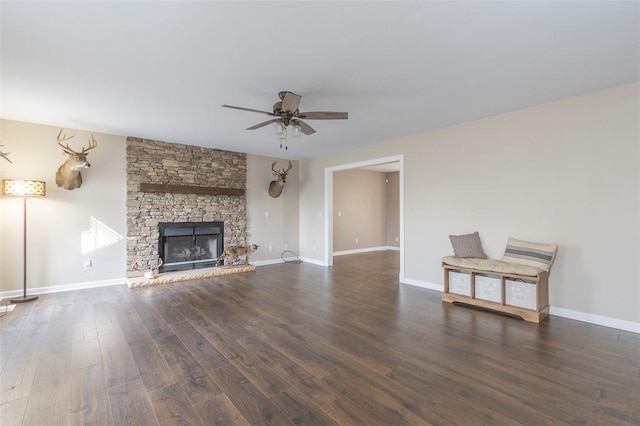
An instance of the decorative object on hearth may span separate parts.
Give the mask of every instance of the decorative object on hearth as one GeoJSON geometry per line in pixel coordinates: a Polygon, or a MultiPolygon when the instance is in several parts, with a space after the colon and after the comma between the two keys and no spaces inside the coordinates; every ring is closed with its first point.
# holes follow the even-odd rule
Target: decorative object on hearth
{"type": "MultiPolygon", "coordinates": [[[[6,160],[10,163],[12,163],[12,161],[8,158],[9,152],[4,152],[0,151],[0,157],[4,158],[6,160]]],[[[4,146],[5,145],[0,145],[0,147],[4,146]]]]}
{"type": "Polygon", "coordinates": [[[246,130],[253,130],[261,128],[270,124],[275,123],[276,127],[276,134],[280,140],[280,148],[288,149],[287,142],[287,129],[291,127],[292,136],[298,137],[303,134],[310,135],[316,132],[314,129],[302,120],[325,120],[348,119],[348,112],[321,111],[307,112],[300,112],[298,108],[301,100],[301,96],[288,91],[281,91],[278,95],[281,100],[273,104],[273,112],[271,112],[229,105],[223,105],[223,107],[228,108],[259,113],[265,114],[274,118],[247,128],[246,130]]]}
{"type": "Polygon", "coordinates": [[[72,190],[80,187],[82,183],[82,177],[79,169],[91,167],[87,159],[88,151],[97,147],[97,142],[91,134],[88,147],[83,147],[82,151],[78,152],[69,147],[68,143],[62,144],[62,142],[67,141],[75,136],[66,137],[63,133],[63,129],[61,129],[56,139],[61,152],[67,156],[67,160],[59,167],[56,173],[56,182],[57,186],[68,190],[72,190]]]}
{"type": "Polygon", "coordinates": [[[140,272],[144,272],[144,277],[148,279],[152,279],[156,277],[159,273],[159,268],[164,264],[162,258],[158,257],[157,264],[154,268],[153,263],[149,263],[148,267],[144,269],[139,269],[138,267],[139,261],[135,261],[132,266],[133,269],[140,272]]]}
{"type": "Polygon", "coordinates": [[[46,196],[46,183],[42,181],[38,181],[14,179],[5,179],[2,184],[2,191],[3,195],[19,196],[23,197],[23,296],[9,299],[11,303],[21,303],[36,300],[39,296],[27,296],[27,197],[32,196],[46,196]]]}
{"type": "Polygon", "coordinates": [[[292,168],[292,164],[290,160],[288,163],[288,167],[277,170],[275,168],[277,161],[272,162],[272,167],[273,175],[276,176],[276,180],[271,181],[269,186],[268,193],[270,197],[276,198],[280,196],[283,190],[284,186],[286,182],[286,177],[288,173],[292,168]]]}
{"type": "Polygon", "coordinates": [[[241,256],[245,257],[244,258],[244,265],[249,265],[249,255],[255,252],[259,247],[257,244],[252,244],[248,246],[229,246],[223,251],[222,255],[217,258],[217,263],[221,260],[227,260],[227,265],[233,265],[235,260],[241,256]]]}

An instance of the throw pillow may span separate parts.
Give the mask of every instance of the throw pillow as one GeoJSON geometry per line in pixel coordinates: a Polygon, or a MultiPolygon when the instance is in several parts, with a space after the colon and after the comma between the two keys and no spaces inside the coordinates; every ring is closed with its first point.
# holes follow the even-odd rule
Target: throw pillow
{"type": "Polygon", "coordinates": [[[471,234],[459,235],[449,235],[450,240],[454,251],[454,256],[457,258],[475,258],[486,259],[487,257],[482,249],[479,233],[477,231],[471,234]]]}
{"type": "Polygon", "coordinates": [[[555,256],[557,248],[557,244],[547,244],[524,241],[509,237],[502,261],[532,266],[542,269],[542,270],[549,271],[555,256]]]}

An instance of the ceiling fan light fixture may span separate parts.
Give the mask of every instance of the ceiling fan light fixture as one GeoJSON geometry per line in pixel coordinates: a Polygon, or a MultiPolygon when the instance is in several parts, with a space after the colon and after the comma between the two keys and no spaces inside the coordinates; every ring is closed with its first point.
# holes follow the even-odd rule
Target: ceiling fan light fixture
{"type": "Polygon", "coordinates": [[[299,137],[302,135],[302,131],[301,126],[297,120],[293,121],[292,122],[292,136],[295,137],[299,137]]]}
{"type": "Polygon", "coordinates": [[[276,133],[279,139],[282,140],[286,140],[287,138],[287,126],[282,123],[279,124],[278,132],[276,133]]]}

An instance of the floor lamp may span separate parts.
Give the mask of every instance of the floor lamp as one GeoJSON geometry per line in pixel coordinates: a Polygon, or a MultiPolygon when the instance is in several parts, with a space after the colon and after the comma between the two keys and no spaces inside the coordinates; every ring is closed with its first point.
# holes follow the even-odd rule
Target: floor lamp
{"type": "Polygon", "coordinates": [[[36,181],[13,179],[3,180],[2,189],[3,195],[23,196],[23,296],[10,299],[10,303],[21,303],[36,300],[39,296],[27,296],[27,198],[29,196],[46,196],[46,183],[42,181],[36,181]]]}

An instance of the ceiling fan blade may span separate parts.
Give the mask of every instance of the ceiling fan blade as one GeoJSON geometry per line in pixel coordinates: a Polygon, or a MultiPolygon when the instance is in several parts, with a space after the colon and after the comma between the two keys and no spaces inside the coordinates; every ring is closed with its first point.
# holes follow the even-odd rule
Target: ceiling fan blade
{"type": "Polygon", "coordinates": [[[313,112],[302,112],[298,114],[298,118],[321,120],[344,119],[348,119],[348,113],[346,112],[317,111],[313,112]]]}
{"type": "Polygon", "coordinates": [[[300,125],[301,131],[306,135],[310,135],[316,132],[313,128],[306,123],[300,120],[297,120],[297,121],[300,125]]]}
{"type": "Polygon", "coordinates": [[[274,123],[279,120],[276,118],[272,119],[274,120],[267,120],[250,127],[247,127],[246,130],[253,130],[258,129],[261,127],[267,126],[272,123],[274,123]]]}
{"type": "Polygon", "coordinates": [[[301,96],[287,91],[282,101],[282,110],[287,111],[292,113],[297,110],[301,100],[301,96]]]}
{"type": "Polygon", "coordinates": [[[257,124],[246,129],[247,130],[254,130],[268,125],[277,121],[279,119],[273,119],[257,124]]]}
{"type": "Polygon", "coordinates": [[[260,113],[272,116],[276,116],[271,112],[270,112],[254,109],[241,107],[229,105],[222,105],[222,107],[239,110],[260,113]]]}

